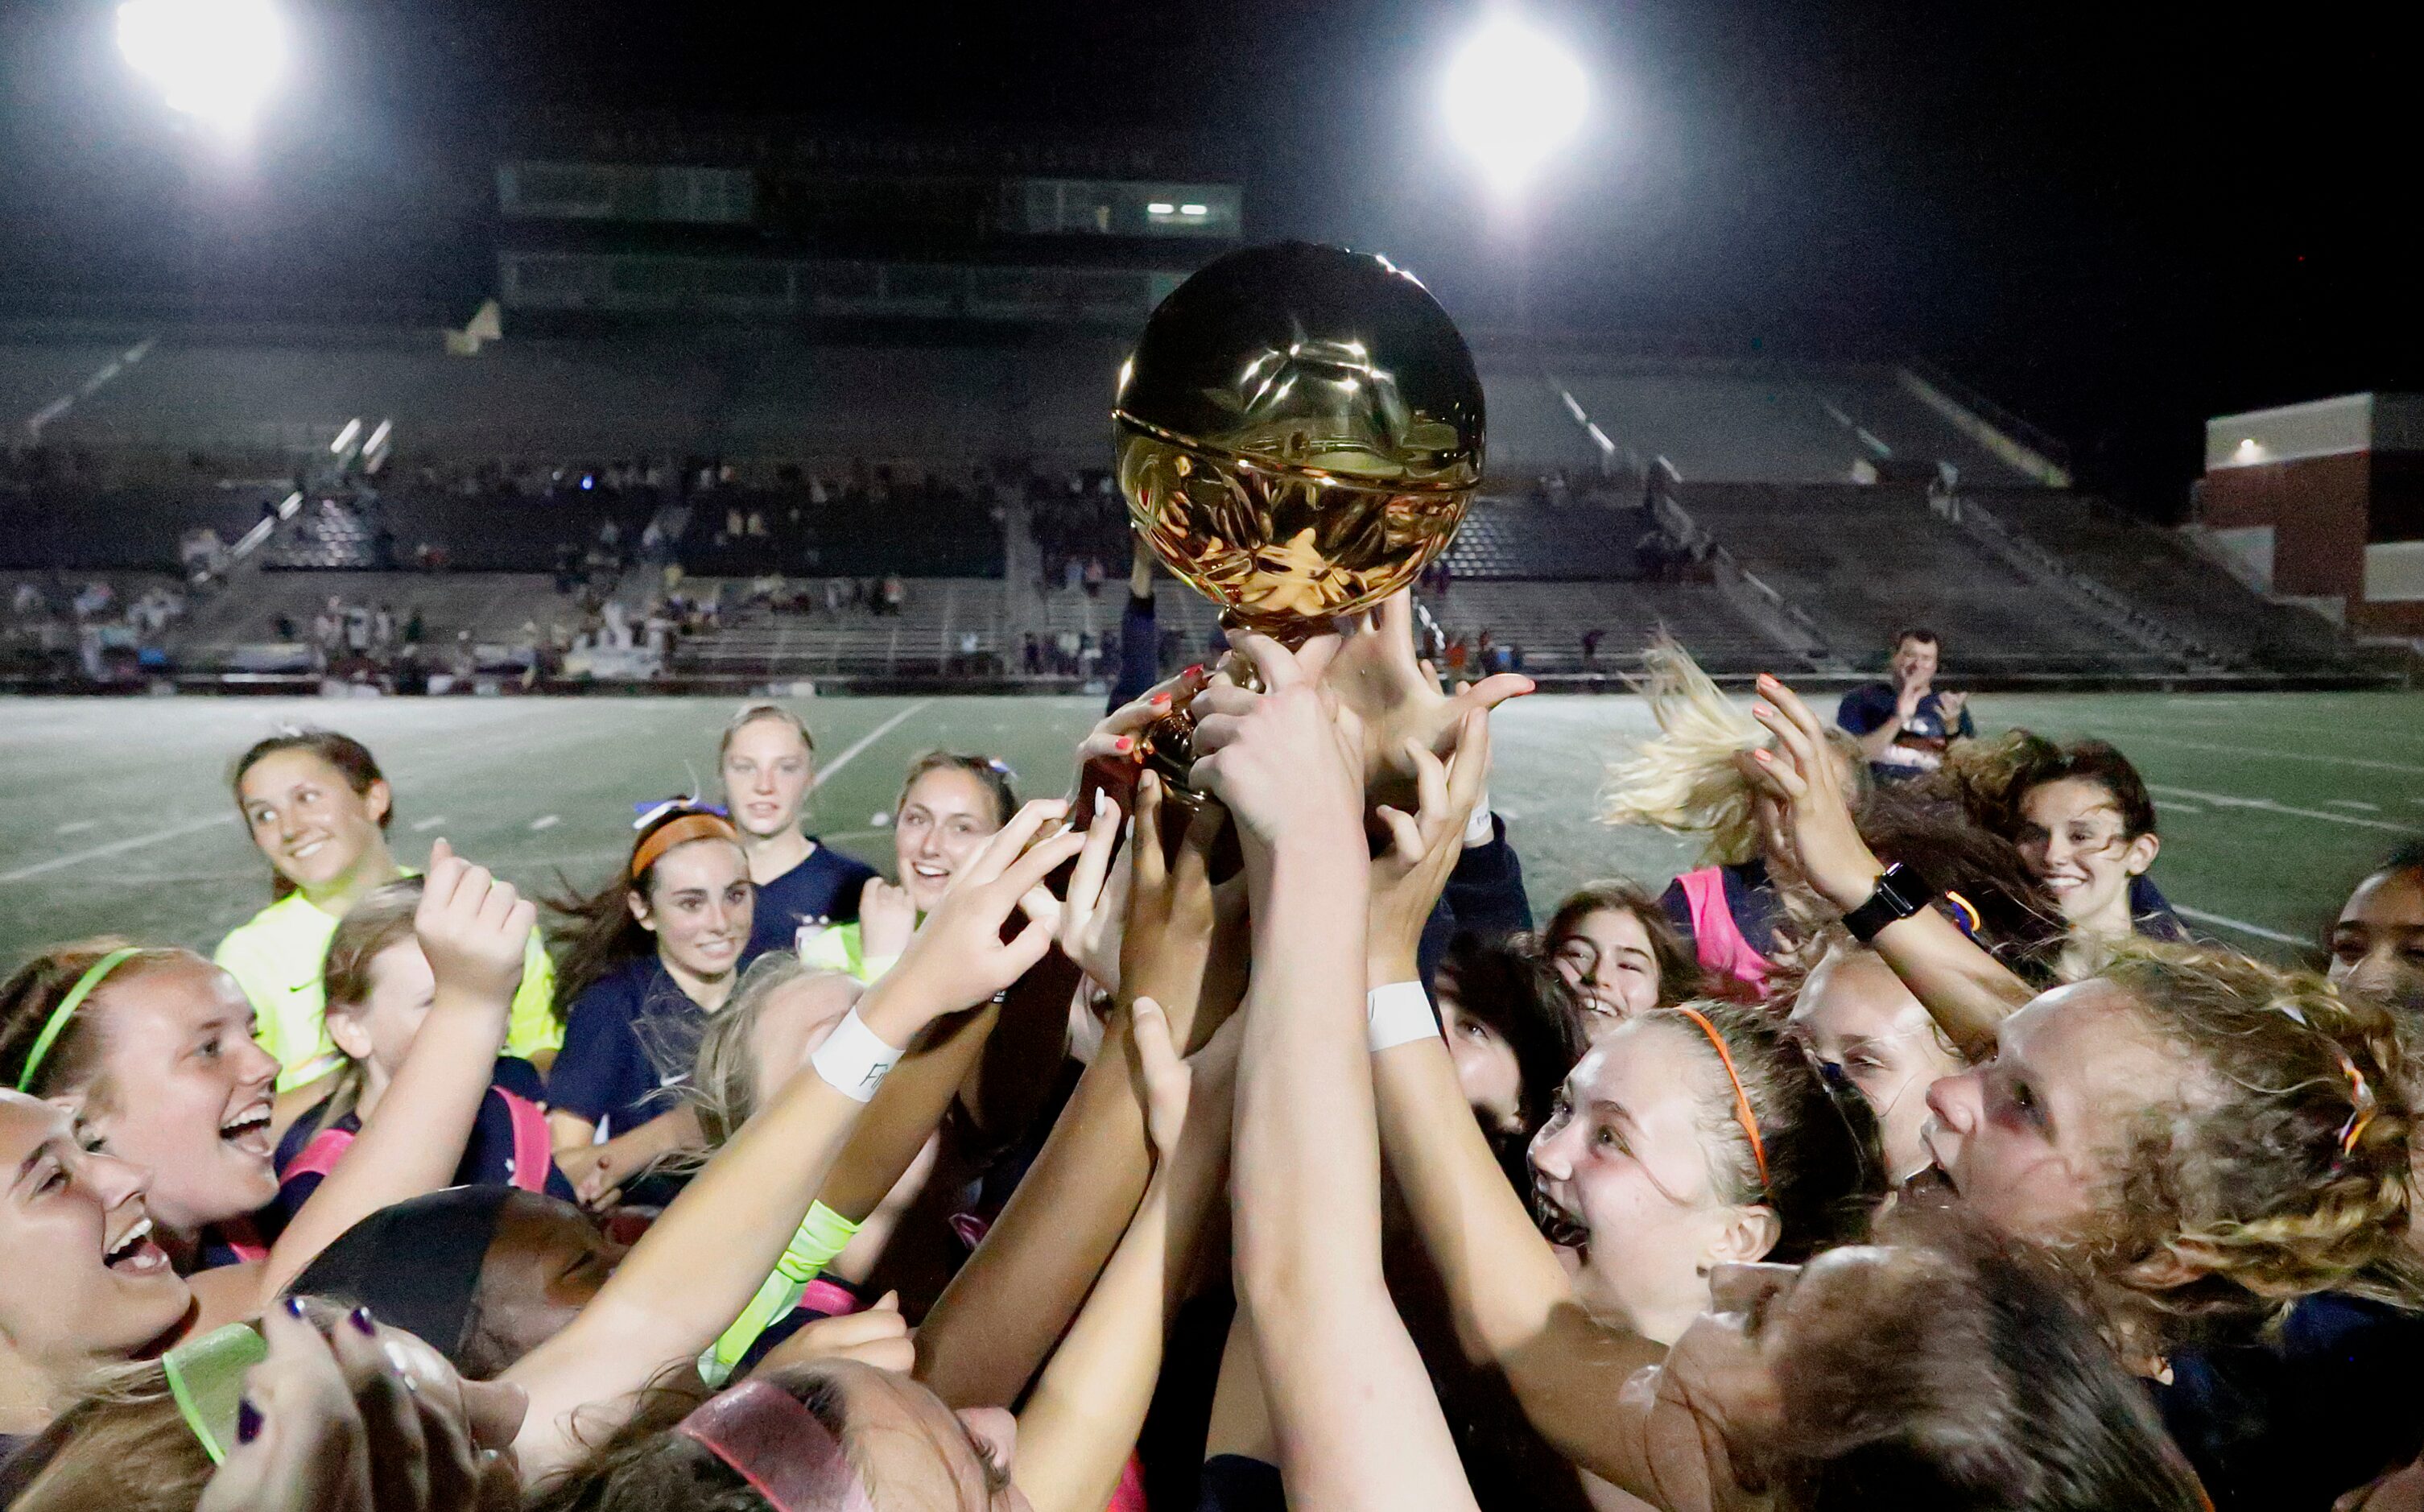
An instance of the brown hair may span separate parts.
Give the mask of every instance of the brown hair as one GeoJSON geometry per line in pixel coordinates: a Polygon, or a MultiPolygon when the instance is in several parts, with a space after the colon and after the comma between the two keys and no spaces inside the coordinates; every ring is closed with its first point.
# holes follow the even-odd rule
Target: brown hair
{"type": "MultiPolygon", "coordinates": [[[[374,989],[375,962],[391,947],[414,940],[414,916],[422,897],[423,878],[406,878],[378,888],[360,900],[340,919],[324,960],[323,977],[326,1013],[348,1013],[367,1003],[374,989]]],[[[360,1063],[347,1056],[329,1094],[301,1118],[314,1127],[324,1127],[343,1118],[357,1104],[367,1078],[360,1063]]]]}
{"type": "Polygon", "coordinates": [[[1730,1202],[1764,1203],[1777,1213],[1782,1234],[1766,1260],[1794,1264],[1824,1249],[1860,1237],[1886,1182],[1875,1117],[1857,1090],[1828,1074],[1772,1013],[1760,1009],[1706,999],[1675,1008],[1654,1009],[1639,1017],[1666,1024],[1705,1055],[1710,1068],[1701,1098],[1703,1143],[1727,1154],[1714,1165],[1718,1189],[1730,1202]],[[1756,1154],[1738,1115],[1737,1082],[1758,1132],[1761,1149],[1756,1154]],[[1723,1043],[1730,1067],[1685,1009],[1704,1019],[1723,1043]]]}
{"type": "Polygon", "coordinates": [[[19,1452],[42,1461],[9,1504],[15,1512],[82,1512],[101,1506],[115,1512],[193,1512],[215,1468],[181,1412],[160,1363],[154,1360],[105,1372],[58,1419],[19,1452]]]}
{"type": "MultiPolygon", "coordinates": [[[[122,937],[103,936],[49,947],[25,962],[0,985],[0,1085],[16,1088],[36,1043],[57,1008],[87,972],[107,955],[132,945],[122,937]]],[[[181,947],[144,947],[118,967],[84,1000],[55,1040],[26,1091],[42,1098],[84,1087],[91,1096],[106,1097],[97,1083],[100,1067],[100,1036],[91,1029],[98,1001],[147,969],[199,961],[199,957],[181,947]]]]}
{"type": "Polygon", "coordinates": [[[2146,1027],[2195,1063],[2178,1096],[2143,1116],[2116,1158],[2117,1178],[2079,1251],[2098,1277],[2122,1291],[2122,1322],[2137,1308],[2163,1336],[2193,1338],[2216,1327],[2272,1319],[2302,1297],[2331,1290],[2412,1309],[2424,1304],[2424,1279],[2404,1245],[2413,1199],[2406,1072],[2390,1013],[2371,1001],[2344,997],[2316,974],[2284,971],[2220,950],[2140,940],[2125,944],[2097,976],[2127,992],[2146,1027]]]}
{"type": "Polygon", "coordinates": [[[2085,780],[2100,787],[2111,796],[2122,821],[2123,841],[2157,832],[2156,807],[2140,773],[2117,747],[2099,740],[2081,740],[2063,746],[2030,731],[2017,729],[1992,740],[1958,742],[1947,754],[1942,777],[1976,822],[2016,843],[2028,827],[2021,806],[2029,791],[2049,783],[2068,779],[2085,780]]]}
{"type": "MultiPolygon", "coordinates": [[[[541,1484],[522,1504],[523,1512],[765,1512],[770,1504],[725,1460],[699,1441],[673,1430],[703,1399],[694,1375],[686,1384],[671,1372],[643,1393],[630,1415],[577,1465],[541,1484]]],[[[853,1449],[842,1388],[830,1375],[811,1365],[753,1376],[792,1394],[844,1445],[844,1453],[864,1482],[868,1465],[853,1449]]],[[[885,1504],[879,1488],[869,1487],[874,1504],[885,1504]]]]}
{"type": "MultiPolygon", "coordinates": [[[[229,785],[242,811],[241,782],[252,767],[269,756],[288,751],[306,751],[336,769],[358,796],[367,796],[373,785],[387,780],[368,748],[350,737],[335,731],[308,727],[287,730],[256,742],[238,758],[230,771],[229,785]]],[[[295,891],[295,884],[273,867],[272,901],[281,900],[295,891]]],[[[392,804],[377,821],[383,832],[391,826],[395,813],[392,804]]]]}
{"type": "Polygon", "coordinates": [[[1923,1507],[1950,1512],[2186,1512],[2208,1505],[2193,1474],[2168,1440],[2143,1385],[2126,1372],[2098,1335],[2094,1315],[2049,1256],[1945,1214],[1904,1215],[1889,1222],[1895,1260],[1868,1267],[1844,1282],[1860,1288],[1836,1316],[1793,1331],[1776,1365],[1783,1419],[1759,1456],[1790,1512],[1846,1512],[1857,1507],[1923,1507]]]}
{"type": "MultiPolygon", "coordinates": [[[[625,961],[654,955],[656,941],[632,914],[629,899],[635,894],[645,901],[650,897],[655,862],[634,874],[627,860],[600,890],[584,895],[559,874],[559,892],[545,904],[560,920],[548,931],[549,944],[561,951],[552,1010],[561,1023],[582,994],[625,961]]],[[[659,830],[684,819],[703,814],[729,826],[721,816],[702,807],[676,804],[652,817],[634,837],[630,855],[636,856],[659,830]]]]}
{"type": "Polygon", "coordinates": [[[1640,923],[1648,938],[1659,974],[1658,1006],[1667,1006],[1702,995],[1702,972],[1696,956],[1660,903],[1646,888],[1629,879],[1612,878],[1587,882],[1561,901],[1539,937],[1547,955],[1553,959],[1561,941],[1575,933],[1590,915],[1602,912],[1628,913],[1640,923]]]}
{"type": "Polygon", "coordinates": [[[1007,764],[993,756],[932,749],[914,759],[906,772],[895,807],[896,814],[906,803],[909,793],[918,780],[930,772],[941,770],[962,771],[978,780],[995,800],[997,827],[1006,824],[1019,806],[1013,785],[1014,774],[1007,764]]]}

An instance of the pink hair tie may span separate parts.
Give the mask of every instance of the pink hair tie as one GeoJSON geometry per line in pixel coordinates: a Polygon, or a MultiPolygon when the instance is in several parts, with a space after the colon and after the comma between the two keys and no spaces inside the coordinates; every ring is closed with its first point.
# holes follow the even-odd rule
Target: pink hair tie
{"type": "Polygon", "coordinates": [[[769,1502],[774,1512],[874,1512],[872,1501],[853,1469],[838,1438],[798,1399],[773,1383],[752,1379],[711,1397],[685,1418],[674,1431],[706,1447],[769,1502]]]}

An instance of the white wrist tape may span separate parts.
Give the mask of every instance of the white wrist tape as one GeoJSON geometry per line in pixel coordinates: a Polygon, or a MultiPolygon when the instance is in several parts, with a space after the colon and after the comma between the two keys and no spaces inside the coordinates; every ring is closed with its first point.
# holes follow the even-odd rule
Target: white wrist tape
{"type": "Polygon", "coordinates": [[[1468,849],[1490,844],[1495,836],[1489,794],[1485,788],[1468,820],[1462,837],[1462,846],[1468,849]]]}
{"type": "Polygon", "coordinates": [[[1438,1023],[1427,994],[1419,981],[1403,981],[1372,988],[1367,994],[1367,1042],[1370,1052],[1377,1053],[1422,1039],[1439,1037],[1438,1023]]]}
{"type": "Polygon", "coordinates": [[[811,1064],[821,1078],[848,1097],[863,1104],[870,1101],[886,1075],[904,1052],[889,1044],[866,1026],[853,1007],[812,1057],[811,1064]]]}

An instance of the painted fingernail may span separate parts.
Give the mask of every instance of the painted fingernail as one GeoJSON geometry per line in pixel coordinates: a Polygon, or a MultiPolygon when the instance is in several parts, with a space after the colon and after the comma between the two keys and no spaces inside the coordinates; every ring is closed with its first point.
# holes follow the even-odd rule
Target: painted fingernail
{"type": "Polygon", "coordinates": [[[1182,678],[1192,680],[1202,676],[1205,672],[1205,665],[1202,663],[1196,663],[1188,667],[1180,675],[1182,678]]]}
{"type": "Polygon", "coordinates": [[[1149,701],[1154,707],[1166,707],[1172,702],[1172,694],[1168,692],[1161,692],[1154,694],[1149,701]]]}
{"type": "Polygon", "coordinates": [[[307,1315],[303,1299],[298,1297],[289,1297],[283,1300],[282,1307],[289,1316],[299,1321],[306,1320],[307,1315]]]}
{"type": "Polygon", "coordinates": [[[249,1444],[257,1439],[262,1428],[263,1420],[260,1411],[249,1398],[240,1399],[236,1425],[236,1436],[239,1443],[249,1444]]]}
{"type": "Polygon", "coordinates": [[[359,1306],[348,1313],[348,1320],[357,1330],[366,1336],[375,1336],[375,1328],[370,1309],[366,1306],[359,1306]]]}
{"type": "Polygon", "coordinates": [[[1093,813],[1098,818],[1109,811],[1110,803],[1107,792],[1097,788],[1094,795],[1093,813]]]}
{"type": "Polygon", "coordinates": [[[1114,750],[1121,753],[1125,753],[1132,749],[1135,743],[1133,738],[1124,736],[1116,739],[1114,742],[1114,750]]]}
{"type": "Polygon", "coordinates": [[[1753,758],[1762,764],[1772,763],[1773,759],[1771,753],[1764,749],[1757,749],[1752,752],[1753,758]]]}

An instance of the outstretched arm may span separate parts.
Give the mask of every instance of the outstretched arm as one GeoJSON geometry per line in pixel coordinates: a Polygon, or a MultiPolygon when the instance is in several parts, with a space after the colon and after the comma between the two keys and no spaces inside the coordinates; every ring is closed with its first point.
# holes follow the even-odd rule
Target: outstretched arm
{"type": "Polygon", "coordinates": [[[1239,823],[1252,915],[1252,972],[1246,1000],[1234,1150],[1235,1269],[1241,1303],[1254,1320],[1258,1357],[1290,1504],[1333,1512],[1361,1508],[1465,1510],[1475,1505],[1440,1406],[1381,1278],[1378,1149],[1366,1042],[1362,955],[1370,872],[1361,816],[1365,765],[1359,734],[1316,685],[1321,642],[1303,659],[1259,636],[1238,636],[1268,693],[1215,688],[1201,698],[1193,785],[1220,798],[1239,823]]]}
{"type": "Polygon", "coordinates": [[[448,1185],[458,1166],[502,1046],[535,908],[510,885],[455,856],[442,838],[435,845],[414,929],[436,979],[432,1005],[390,1088],[356,1138],[281,1233],[262,1272],[261,1304],[265,1306],[329,1243],[373,1211],[448,1185]]]}
{"type": "MultiPolygon", "coordinates": [[[[1467,1356],[1501,1370],[1534,1426],[1567,1456],[1609,1478],[1622,1480],[1636,1469],[1633,1445],[1616,1433],[1606,1408],[1617,1383],[1664,1355],[1661,1347],[1635,1334],[1597,1323],[1577,1304],[1570,1280],[1493,1156],[1460,1089],[1447,1048],[1435,1031],[1379,1050],[1371,1058],[1381,1141],[1414,1222],[1440,1275],[1467,1356]]],[[[1375,863],[1368,971],[1374,986],[1415,982],[1415,955],[1423,922],[1459,846],[1464,824],[1481,791],[1490,756],[1487,717],[1475,712],[1464,721],[1454,756],[1445,767],[1426,749],[1410,753],[1419,774],[1421,811],[1416,817],[1383,808],[1393,844],[1375,863]]]]}
{"type": "Polygon", "coordinates": [[[1190,1063],[1180,1060],[1167,1018],[1150,998],[1140,998],[1133,1008],[1132,1041],[1156,1159],[1154,1175],[1120,1244],[1021,1412],[1014,1478],[1037,1512],[1097,1512],[1108,1503],[1150,1406],[1170,1316],[1182,1298],[1197,1237],[1227,1168],[1236,1036],[1220,1035],[1190,1063]]]}
{"type": "MultiPolygon", "coordinates": [[[[1736,758],[1746,778],[1785,804],[1804,871],[1821,896],[1846,914],[1867,900],[1885,868],[1859,836],[1834,760],[1826,754],[1825,727],[1803,701],[1777,678],[1763,674],[1756,686],[1766,702],[1753,706],[1753,713],[1776,737],[1775,749],[1756,749],[1736,758]]],[[[1934,909],[1925,910],[1886,926],[1873,943],[1964,1055],[1975,1059],[1992,1054],[1999,1022],[2033,995],[2028,985],[1934,909]]]]}
{"type": "MultiPolygon", "coordinates": [[[[842,1088],[828,1077],[852,1080],[837,1044],[853,1027],[846,1018],[841,1031],[709,1162],[569,1327],[512,1367],[503,1377],[528,1391],[532,1409],[516,1446],[526,1474],[542,1475],[570,1461],[587,1435],[610,1431],[635,1393],[666,1365],[694,1358],[742,1312],[779,1259],[858,1118],[866,1087],[842,1088]],[[574,1422],[588,1408],[593,1421],[574,1422]]],[[[1023,894],[1079,847],[1074,832],[1024,849],[1061,804],[1031,803],[978,854],[894,968],[862,998],[853,1015],[895,1055],[937,1017],[988,999],[1039,960],[1050,944],[1046,927],[1033,923],[1005,946],[999,931],[1023,894]]]]}

